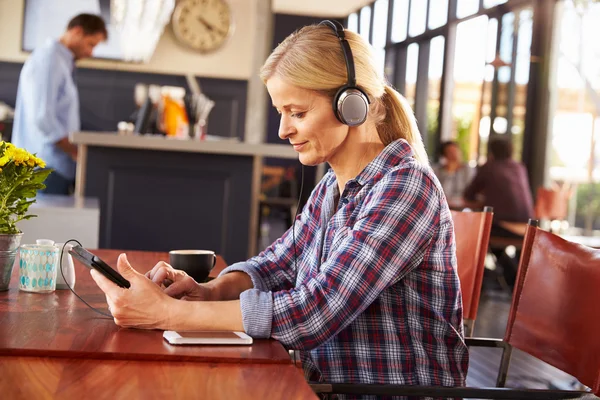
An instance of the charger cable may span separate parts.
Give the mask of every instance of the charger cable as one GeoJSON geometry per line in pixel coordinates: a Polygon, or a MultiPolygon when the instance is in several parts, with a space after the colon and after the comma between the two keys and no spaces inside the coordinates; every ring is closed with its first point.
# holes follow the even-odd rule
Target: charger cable
{"type": "Polygon", "coordinates": [[[63,264],[62,262],[63,258],[64,250],[67,244],[74,242],[83,247],[80,242],[74,239],[68,239],[63,245],[60,254],[60,267],[59,269],[62,277],[65,283],[72,293],[87,306],[96,312],[113,320],[113,316],[104,312],[103,312],[96,308],[92,306],[76,293],[69,283],[65,278],[62,266],[63,264]]]}

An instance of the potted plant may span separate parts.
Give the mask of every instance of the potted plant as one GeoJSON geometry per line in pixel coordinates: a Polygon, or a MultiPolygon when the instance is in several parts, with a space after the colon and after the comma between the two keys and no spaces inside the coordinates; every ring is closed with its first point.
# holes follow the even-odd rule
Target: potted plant
{"type": "Polygon", "coordinates": [[[44,161],[23,149],[16,147],[10,143],[0,141],[0,291],[8,289],[17,250],[20,244],[22,234],[16,225],[19,221],[36,216],[27,214],[29,206],[34,203],[37,191],[46,187],[43,183],[52,170],[46,169],[44,161]]]}

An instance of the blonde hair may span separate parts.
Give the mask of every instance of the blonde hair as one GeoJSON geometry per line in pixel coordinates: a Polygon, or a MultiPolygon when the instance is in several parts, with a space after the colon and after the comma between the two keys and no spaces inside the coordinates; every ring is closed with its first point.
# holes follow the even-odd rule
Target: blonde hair
{"type": "MultiPolygon", "coordinates": [[[[291,84],[305,89],[318,91],[332,99],[339,88],[347,83],[347,71],[343,52],[337,37],[330,27],[322,25],[312,25],[304,27],[287,37],[271,54],[261,68],[260,76],[264,83],[276,74],[291,84]]],[[[380,139],[386,145],[401,138],[406,140],[412,147],[416,160],[428,166],[428,158],[413,112],[405,98],[388,84],[376,68],[371,47],[361,36],[351,31],[345,30],[345,36],[351,48],[354,60],[357,85],[367,94],[370,100],[369,119],[374,122],[380,139]]]]}

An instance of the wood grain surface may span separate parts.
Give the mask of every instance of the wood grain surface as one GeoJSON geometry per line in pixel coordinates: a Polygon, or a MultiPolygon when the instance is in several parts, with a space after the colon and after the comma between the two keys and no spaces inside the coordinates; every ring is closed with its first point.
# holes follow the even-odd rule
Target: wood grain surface
{"type": "Polygon", "coordinates": [[[2,356],[0,360],[0,392],[2,398],[15,400],[44,399],[142,399],[146,400],[161,399],[317,399],[305,381],[300,371],[292,365],[280,365],[264,364],[260,365],[147,361],[108,360],[2,356]]]}
{"type": "MultiPolygon", "coordinates": [[[[53,356],[76,358],[89,358],[135,360],[163,360],[246,363],[290,363],[289,355],[282,345],[273,340],[256,340],[252,346],[172,346],[162,338],[162,331],[127,329],[116,326],[113,320],[98,314],[88,307],[68,290],[60,290],[47,294],[28,293],[18,289],[18,264],[14,269],[9,291],[0,292],[0,355],[53,356]]],[[[75,260],[76,280],[75,291],[92,306],[108,312],[104,295],[92,280],[88,270],[75,260]]],[[[127,251],[129,261],[136,270],[144,273],[161,260],[168,260],[168,253],[127,251]]],[[[117,257],[123,251],[115,250],[97,250],[92,251],[115,269],[117,257]]],[[[213,275],[225,267],[225,261],[219,257],[213,275]]]]}

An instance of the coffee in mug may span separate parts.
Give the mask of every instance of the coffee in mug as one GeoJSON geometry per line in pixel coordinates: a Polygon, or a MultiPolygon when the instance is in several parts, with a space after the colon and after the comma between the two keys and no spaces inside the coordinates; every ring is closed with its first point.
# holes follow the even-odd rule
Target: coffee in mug
{"type": "Polygon", "coordinates": [[[170,265],[174,268],[184,271],[196,281],[199,282],[204,282],[208,277],[216,262],[216,256],[214,251],[206,250],[171,250],[169,254],[170,265]]]}

